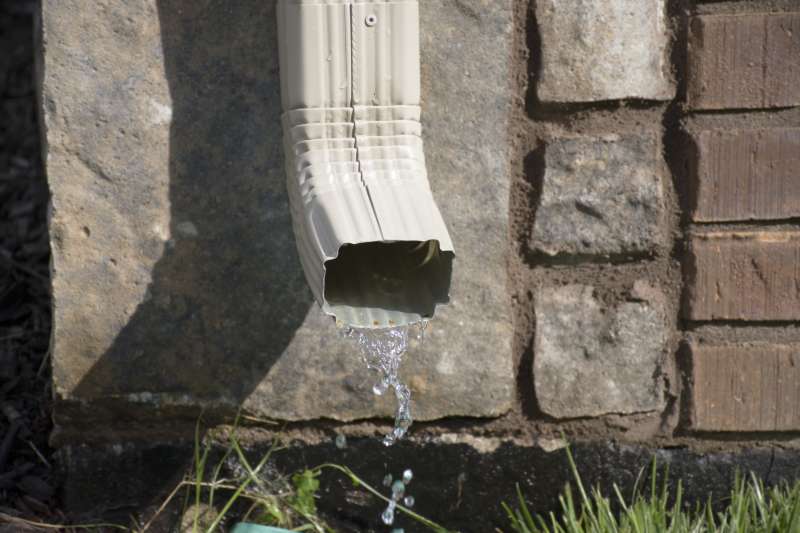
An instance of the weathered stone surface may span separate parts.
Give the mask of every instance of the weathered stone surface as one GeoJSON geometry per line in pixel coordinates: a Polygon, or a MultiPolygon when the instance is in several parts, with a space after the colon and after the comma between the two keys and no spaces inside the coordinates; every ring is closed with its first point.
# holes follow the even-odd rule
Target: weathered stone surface
{"type": "Polygon", "coordinates": [[[540,197],[529,247],[536,252],[552,256],[561,255],[609,255],[651,252],[662,240],[663,194],[660,176],[660,155],[659,145],[655,135],[610,135],[602,137],[568,137],[552,139],[545,145],[540,197]]]}
{"type": "MultiPolygon", "coordinates": [[[[253,415],[292,420],[320,418],[347,420],[393,414],[393,400],[371,395],[373,376],[364,369],[354,344],[342,338],[312,302],[296,255],[284,182],[274,1],[246,0],[235,2],[80,0],[44,0],[43,103],[48,149],[48,173],[53,199],[52,226],[55,316],[53,364],[57,420],[62,426],[120,416],[149,420],[156,414],[194,418],[201,406],[233,413],[241,404],[253,415]]],[[[496,81],[511,79],[511,0],[475,4],[474,10],[460,11],[439,2],[422,2],[425,143],[432,186],[457,248],[451,305],[438,311],[423,345],[408,355],[404,373],[413,388],[415,418],[430,419],[451,415],[494,416],[508,410],[514,397],[510,312],[506,287],[505,264],[510,173],[506,130],[509,122],[511,87],[496,81]],[[465,72],[481,73],[465,84],[465,72]]]]}
{"type": "Polygon", "coordinates": [[[692,219],[699,222],[785,219],[800,216],[800,128],[769,128],[771,129],[704,130],[694,134],[695,152],[691,184],[693,198],[692,219]]]}
{"type": "Polygon", "coordinates": [[[535,299],[536,327],[533,370],[536,398],[543,412],[557,418],[569,418],[595,416],[612,413],[632,413],[660,410],[663,405],[663,385],[659,367],[665,354],[668,332],[662,293],[638,281],[628,301],[606,310],[593,294],[593,287],[580,285],[544,288],[539,291],[535,299]]]}
{"type": "Polygon", "coordinates": [[[670,79],[667,52],[669,40],[665,21],[666,11],[664,0],[582,0],[578,2],[565,2],[557,0],[540,0],[535,3],[537,24],[541,43],[541,70],[537,89],[538,99],[547,102],[588,102],[621,99],[669,100],[674,94],[674,87],[670,79]]]}
{"type": "MultiPolygon", "coordinates": [[[[509,531],[509,522],[499,502],[515,503],[518,483],[532,510],[542,513],[559,510],[558,494],[568,482],[575,486],[564,449],[550,451],[510,439],[477,436],[471,439],[413,438],[386,449],[377,438],[349,438],[347,448],[339,449],[332,440],[313,443],[294,442],[290,447],[275,454],[275,467],[285,473],[330,462],[346,465],[375,487],[388,472],[396,476],[409,467],[415,476],[407,491],[416,498],[415,510],[454,531],[485,533],[497,530],[509,531]]],[[[770,484],[800,479],[800,451],[783,447],[751,447],[735,452],[692,450],[683,446],[656,448],[602,441],[572,443],[572,452],[585,486],[600,485],[604,493],[613,497],[612,483],[617,483],[622,493],[630,495],[635,485],[649,487],[649,465],[655,456],[661,468],[668,466],[673,486],[680,479],[685,500],[691,505],[707,503],[710,493],[715,506],[728,504],[723,495],[729,493],[737,473],[752,472],[770,484]]],[[[74,472],[63,485],[67,509],[85,511],[97,519],[103,509],[116,511],[107,518],[128,524],[131,515],[148,517],[184,472],[192,449],[191,442],[182,447],[151,442],[120,446],[68,447],[61,452],[62,462],[74,472]],[[141,510],[155,503],[148,514],[141,510]],[[132,483],[119,483],[120,478],[132,483]]],[[[339,533],[387,532],[379,517],[386,504],[365,493],[336,471],[324,471],[317,505],[323,516],[331,520],[339,533]]],[[[253,463],[262,457],[270,443],[268,439],[250,450],[253,463]]],[[[419,532],[408,518],[400,517],[396,526],[419,532]]]]}
{"type": "Polygon", "coordinates": [[[800,345],[782,345],[767,343],[713,346],[693,343],[690,347],[691,357],[690,421],[693,429],[703,431],[736,432],[755,431],[791,431],[800,429],[800,345]]]}
{"type": "Polygon", "coordinates": [[[687,292],[684,315],[687,319],[700,321],[721,320],[786,321],[800,319],[800,231],[741,231],[737,232],[715,232],[696,234],[691,237],[687,273],[687,292]]]}
{"type": "Polygon", "coordinates": [[[788,13],[756,13],[695,16],[690,23],[688,64],[687,102],[690,107],[696,109],[754,108],[768,108],[800,105],[800,62],[796,61],[800,53],[800,12],[788,13]]]}

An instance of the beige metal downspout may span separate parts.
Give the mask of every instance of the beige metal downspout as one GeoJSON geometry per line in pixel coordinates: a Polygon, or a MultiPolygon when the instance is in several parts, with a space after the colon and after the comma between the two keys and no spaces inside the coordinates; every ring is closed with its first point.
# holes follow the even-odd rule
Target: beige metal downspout
{"type": "Polygon", "coordinates": [[[425,165],[420,118],[420,68],[418,0],[278,0],[278,18],[286,168],[295,236],[306,277],[324,312],[347,324],[360,327],[383,327],[406,324],[432,317],[437,304],[447,303],[454,255],[451,239],[430,190],[425,165]]]}

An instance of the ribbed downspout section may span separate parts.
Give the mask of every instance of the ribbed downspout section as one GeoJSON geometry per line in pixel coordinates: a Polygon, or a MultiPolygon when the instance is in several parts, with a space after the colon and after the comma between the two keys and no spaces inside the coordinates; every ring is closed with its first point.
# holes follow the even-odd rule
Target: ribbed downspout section
{"type": "Polygon", "coordinates": [[[343,323],[363,327],[382,327],[411,323],[432,317],[437,304],[448,302],[453,255],[453,245],[430,190],[425,163],[420,118],[419,6],[416,0],[372,1],[332,0],[279,0],[278,6],[283,119],[287,180],[296,240],[305,274],[314,294],[324,311],[343,323]]]}

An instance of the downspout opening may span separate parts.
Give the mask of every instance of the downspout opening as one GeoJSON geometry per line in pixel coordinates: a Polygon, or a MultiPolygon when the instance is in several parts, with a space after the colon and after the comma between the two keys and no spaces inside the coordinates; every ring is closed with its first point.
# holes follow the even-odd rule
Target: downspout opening
{"type": "Polygon", "coordinates": [[[335,315],[338,321],[361,327],[390,327],[418,322],[433,317],[436,305],[448,303],[454,253],[450,251],[442,251],[438,240],[422,241],[381,241],[342,245],[337,257],[325,262],[324,296],[331,314],[335,315]]]}

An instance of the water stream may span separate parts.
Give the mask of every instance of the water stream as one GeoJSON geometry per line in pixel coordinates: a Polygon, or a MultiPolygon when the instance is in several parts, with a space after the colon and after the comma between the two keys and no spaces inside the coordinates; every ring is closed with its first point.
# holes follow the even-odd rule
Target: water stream
{"type": "Polygon", "coordinates": [[[403,356],[408,350],[410,335],[422,341],[427,322],[416,325],[377,329],[366,329],[347,327],[343,329],[343,334],[347,337],[354,339],[359,348],[362,359],[368,368],[378,373],[379,380],[373,387],[373,393],[381,397],[388,389],[393,389],[397,402],[394,428],[391,433],[385,436],[383,440],[384,445],[391,446],[405,435],[412,423],[412,418],[410,405],[411,395],[409,388],[399,380],[399,371],[403,356]]]}
{"type": "MultiPolygon", "coordinates": [[[[403,357],[408,350],[410,337],[422,343],[427,322],[414,325],[379,329],[366,329],[347,327],[342,329],[343,335],[354,340],[358,347],[362,359],[369,369],[378,373],[378,380],[372,389],[375,395],[382,396],[389,388],[393,389],[397,402],[394,429],[382,439],[385,446],[391,446],[405,435],[412,423],[410,403],[411,397],[410,388],[399,380],[399,372],[403,357]]],[[[391,496],[389,504],[380,517],[382,522],[388,526],[394,525],[397,504],[401,503],[408,508],[413,507],[415,502],[413,496],[406,494],[407,485],[411,482],[413,475],[412,470],[408,469],[403,472],[401,479],[393,480],[391,474],[387,474],[383,481],[384,486],[391,487],[391,496]]],[[[394,528],[391,533],[404,533],[403,528],[394,528]]]]}

